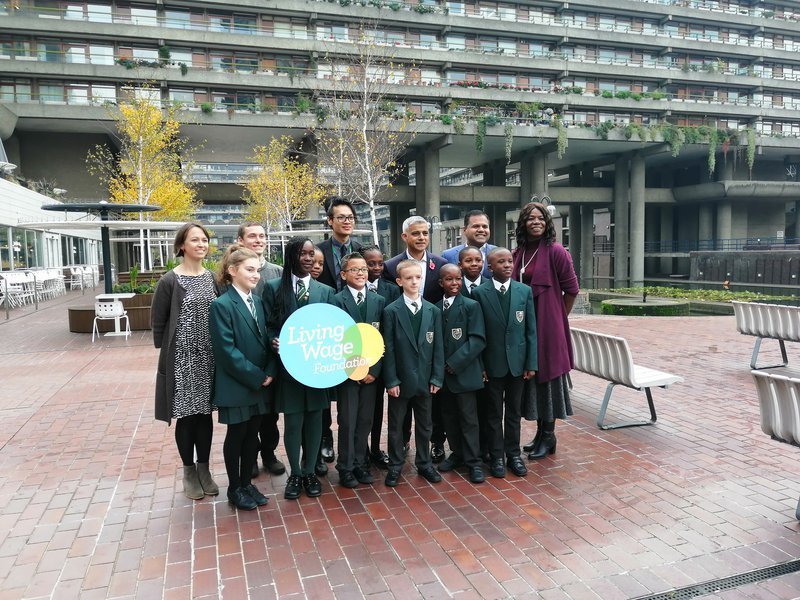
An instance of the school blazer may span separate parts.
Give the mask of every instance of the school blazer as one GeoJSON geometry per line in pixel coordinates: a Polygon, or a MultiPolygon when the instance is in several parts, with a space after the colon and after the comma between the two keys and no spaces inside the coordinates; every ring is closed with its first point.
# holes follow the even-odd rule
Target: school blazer
{"type": "MultiPolygon", "coordinates": [[[[319,243],[316,247],[322,251],[324,259],[323,270],[319,276],[318,281],[338,291],[342,289],[345,283],[340,278],[336,279],[334,248],[330,238],[319,243]]],[[[351,239],[351,247],[353,252],[357,251],[362,247],[361,244],[351,239]]]]}
{"type": "Polygon", "coordinates": [[[481,356],[486,346],[486,336],[483,316],[479,303],[461,295],[455,296],[448,311],[443,311],[443,300],[436,305],[442,312],[442,317],[445,363],[456,372],[452,374],[445,370],[445,385],[451,392],[458,393],[474,391],[484,387],[482,375],[483,368],[481,356]]]}
{"type": "MultiPolygon", "coordinates": [[[[287,372],[282,363],[278,359],[278,384],[275,391],[276,405],[276,412],[298,412],[292,403],[298,398],[305,398],[309,401],[306,406],[308,410],[318,410],[326,407],[329,402],[328,390],[308,387],[304,386],[298,382],[287,372]]],[[[308,289],[309,297],[308,304],[321,303],[334,304],[334,290],[328,286],[320,283],[312,278],[308,289]]],[[[281,279],[275,279],[266,282],[263,293],[264,307],[267,314],[271,314],[275,306],[281,279]]],[[[272,349],[271,340],[280,335],[280,331],[273,328],[268,328],[267,335],[272,349]]],[[[298,309],[295,297],[292,295],[291,303],[287,310],[287,316],[298,309]]]]}
{"type": "Polygon", "coordinates": [[[521,376],[525,370],[537,371],[538,367],[536,326],[533,299],[530,287],[509,279],[510,287],[506,293],[511,294],[508,320],[502,313],[500,302],[492,280],[489,280],[474,290],[472,296],[480,305],[483,313],[487,337],[487,345],[483,355],[484,367],[489,377],[503,377],[510,372],[513,377],[521,376]]]}
{"type": "Polygon", "coordinates": [[[376,286],[376,292],[384,298],[386,306],[390,304],[402,294],[401,290],[394,281],[390,281],[380,278],[375,282],[376,286]]]}
{"type": "MultiPolygon", "coordinates": [[[[467,298],[472,298],[472,294],[470,294],[464,281],[463,274],[462,276],[462,285],[460,293],[463,296],[467,298]]],[[[478,286],[479,288],[481,284],[488,282],[486,281],[491,281],[491,279],[483,276],[481,276],[478,286]]]]}
{"type": "MultiPolygon", "coordinates": [[[[366,318],[363,322],[370,324],[380,331],[385,302],[384,298],[374,292],[368,291],[365,296],[366,310],[366,318]]],[[[358,306],[349,289],[346,288],[334,296],[335,303],[338,307],[347,312],[356,323],[362,322],[361,314],[358,306]]],[[[376,378],[380,377],[381,369],[381,362],[380,360],[369,369],[369,374],[376,378]]]]}
{"type": "Polygon", "coordinates": [[[409,310],[406,306],[402,296],[385,308],[383,318],[385,352],[383,364],[383,375],[385,388],[400,386],[400,396],[404,398],[430,394],[430,385],[442,387],[444,379],[444,347],[442,337],[441,311],[432,304],[423,299],[422,306],[422,318],[419,336],[415,339],[409,310]]]}
{"type": "MultiPolygon", "coordinates": [[[[424,289],[420,290],[422,295],[425,300],[431,303],[435,303],[442,299],[443,293],[441,286],[439,284],[439,272],[442,266],[449,264],[446,260],[439,256],[427,251],[427,260],[425,268],[426,272],[424,289]]],[[[383,278],[396,284],[397,275],[396,270],[399,263],[408,258],[405,250],[404,252],[391,258],[384,263],[384,269],[383,278]]]]}
{"type": "Polygon", "coordinates": [[[248,305],[233,287],[229,286],[226,292],[211,303],[209,317],[210,336],[215,361],[214,404],[223,407],[242,407],[252,405],[267,397],[272,385],[265,388],[261,385],[267,376],[275,377],[276,367],[274,354],[269,349],[266,328],[266,314],[260,297],[253,296],[258,323],[253,319],[248,305]]]}

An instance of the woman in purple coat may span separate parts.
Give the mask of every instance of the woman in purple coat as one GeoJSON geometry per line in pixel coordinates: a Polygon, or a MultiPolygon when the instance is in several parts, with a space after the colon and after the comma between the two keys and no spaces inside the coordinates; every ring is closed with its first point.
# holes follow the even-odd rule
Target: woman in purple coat
{"type": "Polygon", "coordinates": [[[542,458],[556,451],[555,419],[562,419],[573,414],[569,396],[568,375],[573,366],[573,355],[568,318],[579,290],[578,282],[569,253],[556,239],[555,227],[550,213],[544,205],[538,202],[530,202],[521,210],[515,231],[517,246],[513,253],[514,263],[513,278],[530,286],[533,293],[537,328],[539,367],[534,381],[529,382],[526,389],[524,415],[527,420],[536,420],[538,428],[534,440],[523,448],[531,459],[542,458]]]}

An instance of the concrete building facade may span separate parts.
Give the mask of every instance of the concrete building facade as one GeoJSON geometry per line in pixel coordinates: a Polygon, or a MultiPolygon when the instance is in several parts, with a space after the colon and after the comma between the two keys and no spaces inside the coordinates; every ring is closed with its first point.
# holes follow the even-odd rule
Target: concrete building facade
{"type": "Polygon", "coordinates": [[[562,214],[563,239],[569,246],[584,286],[625,285],[690,273],[690,251],[741,249],[756,239],[779,247],[800,237],[797,214],[800,201],[800,1],[754,2],[747,0],[621,0],[603,8],[590,1],[301,0],[167,1],[89,0],[0,0],[0,138],[22,178],[53,180],[75,200],[98,200],[106,194],[84,168],[87,149],[98,143],[114,143],[109,106],[141,94],[183,107],[184,134],[201,147],[196,173],[208,214],[222,224],[235,213],[253,147],[276,135],[311,137],[318,118],[313,108],[330,96],[337,78],[355,76],[345,65],[362,42],[384,50],[392,66],[366,74],[391,86],[393,102],[385,118],[412,114],[415,137],[403,160],[415,175],[394,185],[382,198],[395,225],[413,210],[439,226],[438,244],[457,244],[457,229],[450,224],[467,208],[482,207],[492,216],[495,243],[509,244],[512,212],[534,195],[548,195],[562,214]]]}

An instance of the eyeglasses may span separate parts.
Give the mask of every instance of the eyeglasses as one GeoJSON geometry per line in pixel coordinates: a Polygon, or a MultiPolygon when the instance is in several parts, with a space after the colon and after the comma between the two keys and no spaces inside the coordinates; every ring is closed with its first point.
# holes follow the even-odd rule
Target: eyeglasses
{"type": "Polygon", "coordinates": [[[355,274],[368,273],[368,268],[366,267],[363,267],[359,268],[350,268],[346,269],[346,272],[355,274]]]}
{"type": "Polygon", "coordinates": [[[355,220],[355,216],[351,215],[338,215],[333,218],[338,222],[341,223],[350,222],[354,222],[355,220]]]}

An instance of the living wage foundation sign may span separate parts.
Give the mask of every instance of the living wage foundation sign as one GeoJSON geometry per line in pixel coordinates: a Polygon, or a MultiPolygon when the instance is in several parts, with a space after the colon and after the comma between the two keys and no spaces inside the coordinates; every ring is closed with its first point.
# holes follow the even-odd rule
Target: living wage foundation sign
{"type": "Polygon", "coordinates": [[[342,309],[328,304],[310,304],[294,312],[283,325],[279,338],[280,357],[288,373],[302,384],[310,387],[323,389],[335,386],[349,378],[358,382],[367,375],[369,368],[377,363],[384,353],[383,338],[376,327],[368,323],[357,323],[342,309]]]}

